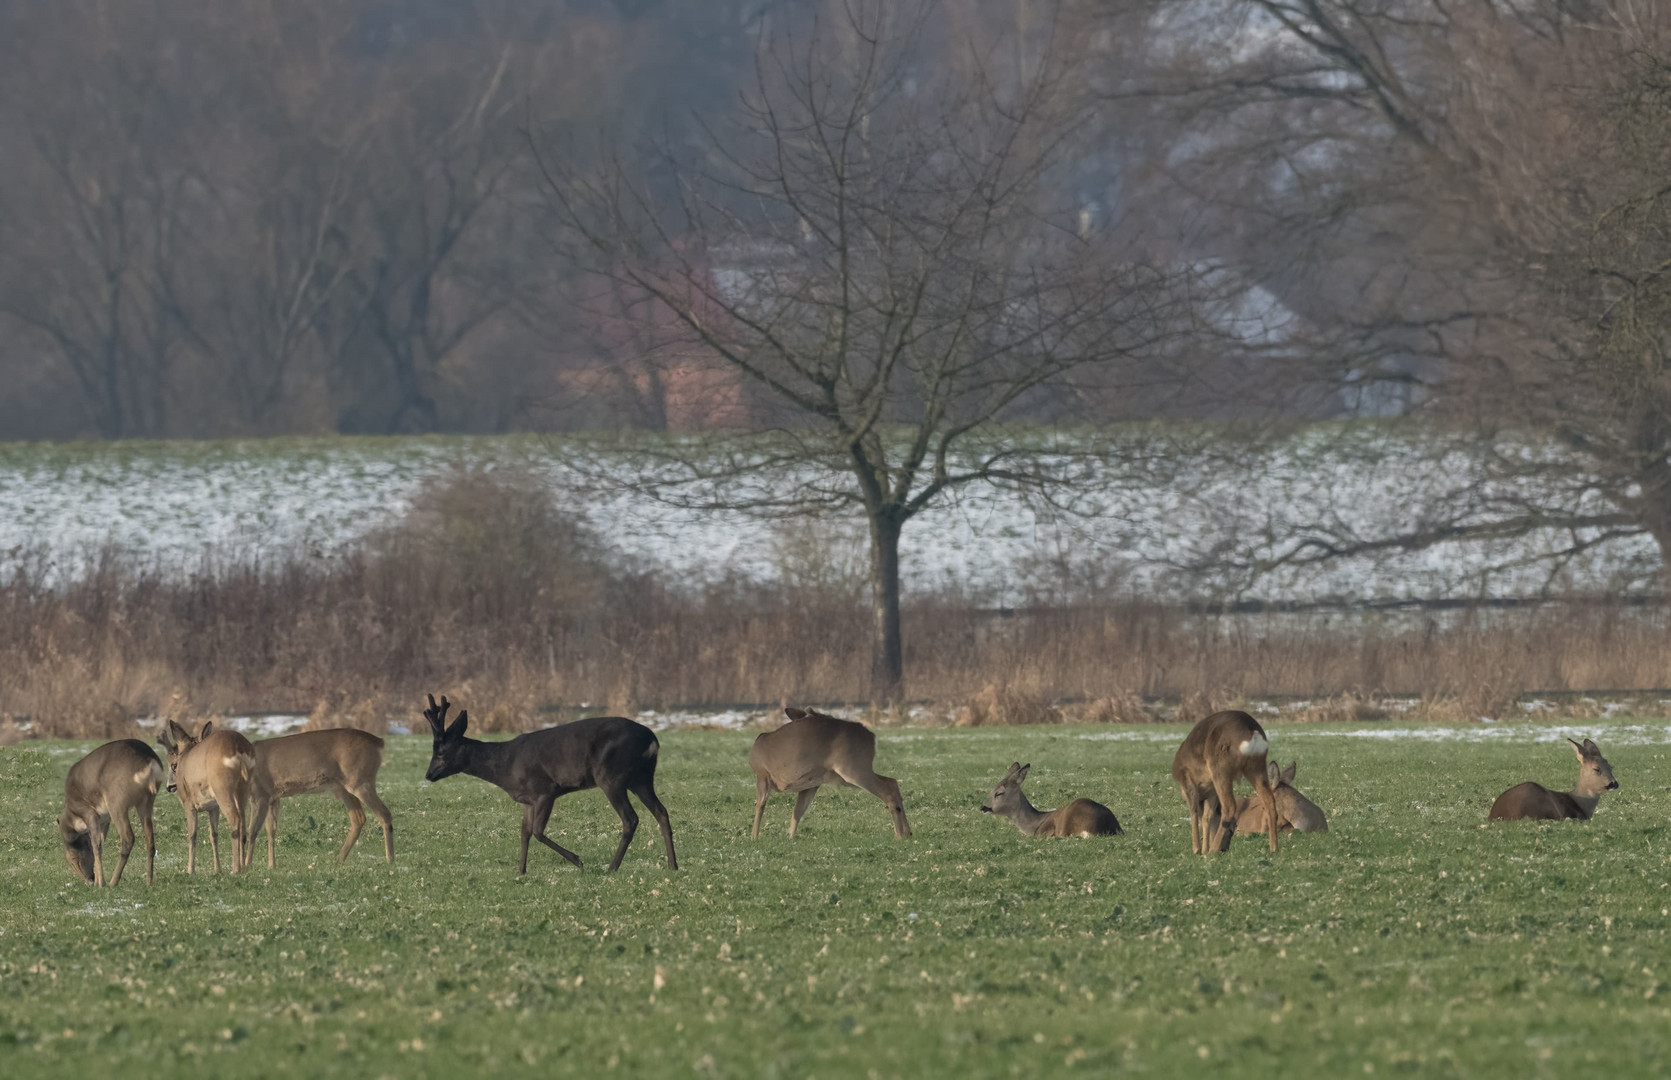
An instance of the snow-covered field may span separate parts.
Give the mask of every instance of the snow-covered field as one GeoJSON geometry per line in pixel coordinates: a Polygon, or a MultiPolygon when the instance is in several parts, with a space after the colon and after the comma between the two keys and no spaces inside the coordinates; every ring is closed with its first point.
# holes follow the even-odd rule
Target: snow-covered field
{"type": "MultiPolygon", "coordinates": [[[[64,573],[101,545],[111,544],[164,565],[190,570],[208,556],[219,562],[269,558],[303,549],[328,557],[399,516],[424,478],[465,462],[511,464],[549,479],[563,503],[585,518],[622,559],[658,567],[680,580],[714,580],[730,573],[760,579],[791,571],[810,551],[854,573],[863,568],[863,532],[857,521],[763,522],[741,514],[675,509],[645,494],[622,467],[621,483],[582,491],[562,443],[522,436],[47,445],[0,444],[0,569],[9,552],[47,550],[64,573]]],[[[1047,511],[1017,492],[972,491],[911,521],[902,549],[907,589],[957,586],[995,603],[1014,603],[1091,580],[1137,594],[1181,598],[1350,601],[1533,594],[1549,582],[1549,564],[1539,556],[1572,542],[1565,532],[1490,543],[1460,543],[1312,566],[1270,568],[1313,525],[1337,535],[1368,536],[1407,529],[1454,485],[1459,465],[1412,452],[1354,453],[1300,438],[1295,445],[1238,468],[1184,460],[1158,482],[1087,468],[1070,491],[1083,517],[1047,511]]],[[[1637,587],[1658,568],[1658,553],[1647,539],[1635,536],[1601,545],[1564,567],[1557,587],[1593,590],[1637,587]]],[[[806,480],[785,474],[786,487],[806,480]]]]}

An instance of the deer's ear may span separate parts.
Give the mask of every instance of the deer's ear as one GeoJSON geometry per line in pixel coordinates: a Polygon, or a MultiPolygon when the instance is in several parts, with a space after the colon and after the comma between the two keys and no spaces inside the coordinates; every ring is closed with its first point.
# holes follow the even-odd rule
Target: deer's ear
{"type": "Polygon", "coordinates": [[[1276,761],[1269,761],[1267,764],[1267,777],[1270,783],[1274,786],[1281,783],[1282,775],[1280,767],[1276,761]]]}
{"type": "Polygon", "coordinates": [[[460,711],[456,719],[453,723],[447,730],[447,737],[456,739],[462,737],[466,733],[468,722],[468,715],[467,711],[460,711]]]}
{"type": "Polygon", "coordinates": [[[1582,745],[1583,751],[1587,754],[1600,756],[1599,748],[1590,738],[1586,738],[1582,745]]]}
{"type": "Polygon", "coordinates": [[[1584,746],[1575,740],[1569,737],[1567,740],[1574,748],[1575,755],[1579,760],[1583,760],[1584,756],[1584,746]]]}
{"type": "Polygon", "coordinates": [[[176,722],[171,720],[167,722],[164,734],[171,737],[171,741],[163,743],[171,748],[179,742],[186,741],[192,737],[176,722]]]}
{"type": "Polygon", "coordinates": [[[211,734],[213,727],[213,721],[205,721],[198,735],[199,740],[206,738],[211,734]]]}
{"type": "Polygon", "coordinates": [[[1297,761],[1291,763],[1287,769],[1281,771],[1280,778],[1284,783],[1292,784],[1295,778],[1297,771],[1297,761]]]}
{"type": "Polygon", "coordinates": [[[1030,763],[1026,764],[1020,765],[1017,774],[1018,781],[1025,779],[1030,769],[1030,763]]]}
{"type": "Polygon", "coordinates": [[[791,720],[797,720],[804,719],[808,714],[806,710],[795,707],[784,707],[784,714],[791,720]]]}

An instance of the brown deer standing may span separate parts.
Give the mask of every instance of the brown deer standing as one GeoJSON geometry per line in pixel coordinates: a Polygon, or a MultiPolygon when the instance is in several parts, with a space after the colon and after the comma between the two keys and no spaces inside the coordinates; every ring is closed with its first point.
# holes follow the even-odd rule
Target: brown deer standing
{"type": "Polygon", "coordinates": [[[1603,792],[1619,788],[1609,763],[1592,740],[1587,737],[1582,744],[1569,738],[1579,762],[1579,777],[1575,789],[1569,792],[1552,791],[1534,782],[1526,782],[1511,788],[1500,795],[1491,807],[1488,820],[1560,820],[1569,819],[1588,820],[1593,816],[1603,792]]]}
{"type": "Polygon", "coordinates": [[[214,730],[212,722],[206,722],[196,737],[171,720],[158,739],[166,750],[170,776],[168,791],[176,793],[186,813],[188,848],[187,874],[194,873],[198,812],[208,811],[215,873],[219,873],[218,828],[220,813],[225,812],[233,830],[233,874],[240,872],[246,864],[250,833],[249,804],[253,795],[254,747],[244,735],[229,729],[214,730]]]}
{"type": "Polygon", "coordinates": [[[1042,837],[1085,837],[1123,834],[1115,815],[1105,806],[1087,798],[1077,799],[1054,811],[1041,811],[1033,806],[1022,791],[1022,785],[1030,769],[1030,764],[1013,763],[1007,773],[981,806],[981,811],[1006,817],[1026,835],[1042,837]]]}
{"type": "MultiPolygon", "coordinates": [[[[1270,762],[1268,771],[1275,799],[1280,832],[1327,832],[1327,822],[1322,810],[1292,786],[1297,769],[1297,762],[1293,762],[1286,770],[1279,770],[1277,763],[1270,762]]],[[[1267,819],[1264,805],[1254,797],[1239,797],[1237,801],[1235,831],[1237,835],[1251,835],[1265,832],[1267,819]]]]}
{"type": "MultiPolygon", "coordinates": [[[[1191,822],[1192,852],[1203,854],[1226,850],[1236,828],[1234,783],[1238,779],[1246,779],[1254,786],[1269,820],[1276,820],[1275,796],[1267,772],[1268,739],[1260,724],[1245,712],[1226,711],[1211,715],[1198,722],[1188,734],[1175,755],[1172,773],[1189,808],[1191,822]]],[[[1270,851],[1278,851],[1277,829],[1269,833],[1270,851]]]]}
{"type": "Polygon", "coordinates": [[[873,768],[876,745],[875,735],[864,725],[813,711],[791,707],[784,710],[791,722],[757,737],[750,751],[749,764],[757,779],[757,797],[752,836],[758,838],[767,801],[772,793],[786,790],[798,793],[788,834],[792,838],[821,785],[836,784],[861,788],[881,798],[892,816],[896,837],[904,838],[912,836],[896,780],[876,773],[873,768]]]}
{"type": "MultiPolygon", "coordinates": [[[[255,742],[251,839],[257,839],[264,826],[267,832],[269,869],[275,866],[279,800],[293,796],[326,792],[335,794],[347,807],[350,827],[337,861],[345,862],[366,823],[366,806],[382,825],[387,862],[394,862],[392,815],[377,793],[376,780],[381,764],[384,740],[359,729],[345,728],[312,731],[255,742]]],[[[246,866],[254,851],[246,852],[246,866]]]]}
{"type": "Polygon", "coordinates": [[[143,830],[147,849],[146,882],[154,883],[155,843],[153,817],[154,800],[166,777],[161,761],[148,745],[134,738],[104,743],[71,766],[65,782],[65,808],[58,822],[67,861],[81,879],[97,886],[118,885],[136,839],[129,817],[130,810],[136,810],[143,830]],[[106,882],[102,860],[104,841],[113,820],[120,838],[119,860],[113,876],[106,882]]]}
{"type": "Polygon", "coordinates": [[[569,792],[596,787],[601,789],[622,821],[622,836],[608,870],[617,870],[635,833],[638,819],[627,797],[629,791],[643,803],[660,825],[669,870],[677,870],[670,819],[653,786],[660,742],[649,728],[622,717],[588,718],[493,743],[466,738],[468,711],[461,711],[449,727],[444,720],[451,703],[443,696],[438,706],[431,694],[425,716],[433,732],[433,753],[425,778],[432,783],[461,771],[499,786],[524,807],[519,872],[526,874],[530,838],[538,840],[580,869],[579,856],[555,843],[544,833],[556,799],[569,792]]]}

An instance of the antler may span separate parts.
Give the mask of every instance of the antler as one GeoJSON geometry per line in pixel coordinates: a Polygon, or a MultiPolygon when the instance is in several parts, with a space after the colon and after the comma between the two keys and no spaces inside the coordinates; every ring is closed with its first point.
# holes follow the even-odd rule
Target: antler
{"type": "Polygon", "coordinates": [[[450,707],[450,703],[444,694],[438,706],[434,694],[428,694],[429,708],[425,710],[423,714],[430,725],[434,734],[439,735],[444,734],[446,714],[450,707]]]}

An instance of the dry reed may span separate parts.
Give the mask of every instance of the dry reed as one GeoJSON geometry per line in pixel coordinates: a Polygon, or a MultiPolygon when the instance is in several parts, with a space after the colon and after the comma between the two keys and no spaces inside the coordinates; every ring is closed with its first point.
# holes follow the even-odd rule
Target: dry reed
{"type": "MultiPolygon", "coordinates": [[[[260,564],[206,565],[190,575],[168,574],[107,551],[68,576],[25,553],[0,566],[0,721],[29,721],[35,734],[110,737],[134,733],[137,717],[291,710],[318,726],[349,724],[379,731],[392,718],[411,725],[424,691],[446,690],[483,730],[527,728],[541,708],[633,709],[863,701],[869,668],[869,618],[859,594],[807,573],[810,583],[769,585],[737,580],[687,588],[610,565],[598,544],[536,488],[511,473],[459,472],[425,493],[408,520],[351,556],[325,561],[301,552],[260,564]]],[[[1307,719],[1389,716],[1383,698],[1421,699],[1399,717],[1470,720],[1504,714],[1523,693],[1650,690],[1671,685],[1671,639],[1663,609],[1602,604],[1400,617],[1201,616],[1144,603],[1112,602],[994,614],[953,595],[913,597],[904,614],[908,687],[913,699],[966,704],[970,723],[1028,721],[1072,719],[1112,722],[1193,719],[1213,708],[1263,698],[1314,698],[1307,719]],[[1182,701],[1171,711],[1149,702],[1182,701]]]]}

